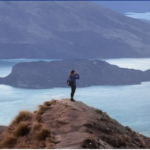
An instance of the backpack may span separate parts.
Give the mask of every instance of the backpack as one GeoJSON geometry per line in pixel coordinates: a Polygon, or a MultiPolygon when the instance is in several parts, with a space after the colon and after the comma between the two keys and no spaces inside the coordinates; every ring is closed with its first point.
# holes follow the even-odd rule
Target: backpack
{"type": "Polygon", "coordinates": [[[73,81],[70,81],[68,78],[67,82],[68,86],[73,86],[73,81]]]}

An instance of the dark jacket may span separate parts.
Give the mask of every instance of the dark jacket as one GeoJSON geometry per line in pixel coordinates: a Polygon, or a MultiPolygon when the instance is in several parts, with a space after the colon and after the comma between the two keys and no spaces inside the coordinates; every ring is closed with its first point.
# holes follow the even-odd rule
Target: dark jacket
{"type": "Polygon", "coordinates": [[[76,86],[76,79],[79,79],[79,74],[73,74],[69,77],[70,81],[73,81],[73,86],[76,86]]]}

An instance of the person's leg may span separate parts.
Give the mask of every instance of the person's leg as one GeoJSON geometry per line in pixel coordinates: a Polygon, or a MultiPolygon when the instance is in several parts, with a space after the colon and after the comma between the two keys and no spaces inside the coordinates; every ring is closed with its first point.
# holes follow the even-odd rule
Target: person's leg
{"type": "Polygon", "coordinates": [[[73,86],[73,96],[74,98],[75,89],[76,91],[76,86],[73,86]]]}
{"type": "Polygon", "coordinates": [[[73,98],[73,86],[71,86],[71,98],[73,98]]]}
{"type": "Polygon", "coordinates": [[[73,100],[74,95],[76,88],[76,86],[71,86],[71,100],[73,100]]]}

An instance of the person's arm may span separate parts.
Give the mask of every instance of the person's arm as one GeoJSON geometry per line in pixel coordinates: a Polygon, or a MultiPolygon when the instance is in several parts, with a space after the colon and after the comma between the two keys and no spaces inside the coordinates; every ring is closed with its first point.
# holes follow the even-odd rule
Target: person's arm
{"type": "Polygon", "coordinates": [[[79,79],[80,78],[79,74],[77,74],[77,78],[75,79],[79,79]]]}
{"type": "Polygon", "coordinates": [[[77,75],[72,75],[72,78],[75,79],[79,79],[79,74],[75,74],[77,75]]]}

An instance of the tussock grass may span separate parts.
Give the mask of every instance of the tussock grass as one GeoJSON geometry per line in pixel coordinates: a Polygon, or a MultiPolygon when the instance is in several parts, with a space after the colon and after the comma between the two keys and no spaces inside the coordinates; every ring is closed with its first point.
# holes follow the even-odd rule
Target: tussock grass
{"type": "Polygon", "coordinates": [[[53,99],[54,100],[44,102],[44,104],[43,105],[39,105],[39,110],[34,112],[36,114],[35,117],[38,122],[41,122],[41,115],[45,112],[47,112],[45,111],[51,107],[48,106],[55,105],[57,101],[53,99]]]}
{"type": "Polygon", "coordinates": [[[20,122],[17,128],[16,127],[15,136],[24,136],[28,134],[30,130],[29,125],[27,122],[20,122]]]}
{"type": "Polygon", "coordinates": [[[131,128],[128,126],[124,127],[126,128],[128,132],[132,133],[133,132],[131,128]]]}
{"type": "Polygon", "coordinates": [[[43,105],[47,106],[51,106],[52,105],[50,101],[47,101],[43,103],[45,104],[43,105]]]}
{"type": "Polygon", "coordinates": [[[19,114],[15,119],[14,121],[18,124],[19,123],[22,121],[26,121],[31,119],[32,118],[32,114],[30,112],[26,111],[23,111],[19,112],[19,114]]]}
{"type": "Polygon", "coordinates": [[[40,123],[36,122],[34,124],[33,122],[33,127],[32,128],[33,132],[39,131],[42,127],[42,125],[40,123]]]}
{"type": "Polygon", "coordinates": [[[49,108],[43,105],[39,105],[39,111],[43,112],[43,113],[49,108]]]}
{"type": "Polygon", "coordinates": [[[103,140],[109,144],[114,147],[121,147],[119,148],[124,147],[127,145],[127,142],[131,142],[131,141],[130,137],[124,134],[123,135],[119,135],[114,137],[108,136],[110,135],[106,135],[102,136],[102,140],[103,140]]]}
{"type": "Polygon", "coordinates": [[[110,122],[112,122],[112,119],[107,115],[108,114],[104,112],[103,114],[102,112],[102,116],[101,121],[110,122]]]}
{"type": "Polygon", "coordinates": [[[41,116],[45,111],[46,113],[46,111],[49,107],[43,105],[39,105],[39,110],[34,114],[36,114],[35,117],[38,122],[41,122],[41,116]]]}
{"type": "Polygon", "coordinates": [[[17,143],[15,147],[18,149],[22,149],[33,148],[28,145],[30,144],[27,144],[26,137],[20,137],[19,139],[18,137],[17,143]]]}
{"type": "Polygon", "coordinates": [[[57,101],[53,99],[54,100],[44,102],[44,105],[47,106],[55,105],[57,101]]]}
{"type": "Polygon", "coordinates": [[[96,113],[100,114],[104,113],[100,110],[98,109],[94,110],[96,111],[96,113]]]}
{"type": "Polygon", "coordinates": [[[40,141],[44,140],[48,137],[50,137],[50,131],[48,129],[44,128],[42,129],[38,132],[36,133],[35,138],[36,140],[40,141]]]}
{"type": "Polygon", "coordinates": [[[51,99],[53,100],[49,101],[49,105],[52,106],[50,105],[55,105],[57,101],[58,100],[51,99]]]}
{"type": "Polygon", "coordinates": [[[3,138],[0,142],[0,148],[7,148],[5,149],[12,148],[16,143],[17,139],[14,135],[6,133],[4,135],[3,133],[3,138]]]}
{"type": "Polygon", "coordinates": [[[33,112],[34,114],[37,113],[37,110],[33,112]]]}
{"type": "Polygon", "coordinates": [[[83,141],[82,148],[86,149],[84,148],[89,149],[98,149],[99,147],[95,141],[95,140],[91,138],[87,138],[89,139],[86,139],[83,141]]]}
{"type": "Polygon", "coordinates": [[[117,136],[115,140],[115,145],[119,147],[124,146],[126,146],[126,140],[124,136],[122,135],[118,136],[117,136]]]}
{"type": "Polygon", "coordinates": [[[36,113],[35,117],[38,122],[42,121],[41,120],[41,115],[45,112],[47,112],[45,111],[49,108],[48,107],[43,105],[39,105],[39,109],[36,113]]]}
{"type": "Polygon", "coordinates": [[[56,103],[56,100],[51,100],[53,101],[46,102],[42,105],[40,105],[38,110],[33,113],[31,113],[27,111],[21,111],[15,118],[7,129],[1,134],[0,139],[0,148],[8,148],[6,149],[13,148],[21,149],[32,148],[52,148],[54,144],[54,140],[52,135],[49,129],[45,128],[42,123],[39,123],[43,120],[41,120],[42,114],[46,112],[50,107],[56,103]]]}
{"type": "Polygon", "coordinates": [[[136,140],[140,145],[141,148],[145,148],[146,143],[145,142],[143,139],[144,138],[138,137],[137,136],[136,140]]]}
{"type": "Polygon", "coordinates": [[[122,136],[123,140],[127,142],[131,142],[132,141],[130,137],[128,135],[124,134],[122,136]]]}

